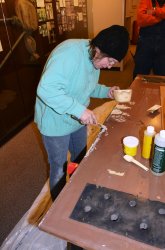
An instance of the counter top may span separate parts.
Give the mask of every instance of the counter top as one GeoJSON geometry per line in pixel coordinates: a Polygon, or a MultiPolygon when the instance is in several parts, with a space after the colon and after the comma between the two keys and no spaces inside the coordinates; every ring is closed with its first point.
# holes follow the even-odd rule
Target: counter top
{"type": "Polygon", "coordinates": [[[160,249],[154,246],[149,245],[122,235],[85,223],[79,222],[70,218],[70,216],[81,194],[88,183],[107,188],[127,193],[143,199],[156,200],[154,201],[165,202],[165,175],[158,177],[154,175],[149,171],[147,172],[132,163],[126,162],[123,158],[123,148],[122,141],[123,137],[130,135],[137,136],[140,140],[140,144],[138,148],[138,152],[135,158],[149,168],[150,162],[141,157],[141,147],[144,129],[149,125],[153,125],[157,133],[161,129],[162,121],[160,109],[151,115],[147,110],[155,104],[160,105],[160,83],[150,83],[143,81],[138,76],[131,86],[133,93],[131,103],[118,104],[118,109],[123,113],[118,115],[113,112],[108,118],[105,123],[108,129],[107,133],[102,134],[100,139],[92,153],[87,157],[84,158],[70,180],[65,186],[41,222],[39,227],[43,230],[82,247],[91,250],[122,250],[132,249],[137,250],[160,249]]]}

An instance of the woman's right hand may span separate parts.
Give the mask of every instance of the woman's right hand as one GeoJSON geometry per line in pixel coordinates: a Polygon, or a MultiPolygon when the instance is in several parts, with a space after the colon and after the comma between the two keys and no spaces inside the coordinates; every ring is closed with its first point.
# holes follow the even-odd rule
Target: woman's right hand
{"type": "Polygon", "coordinates": [[[80,119],[83,124],[97,124],[97,119],[93,111],[92,111],[88,109],[86,109],[81,116],[80,119]]]}

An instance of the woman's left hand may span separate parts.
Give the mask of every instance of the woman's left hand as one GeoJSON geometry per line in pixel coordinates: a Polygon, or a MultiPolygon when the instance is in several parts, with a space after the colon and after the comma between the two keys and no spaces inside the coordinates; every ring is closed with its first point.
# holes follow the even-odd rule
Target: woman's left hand
{"type": "Polygon", "coordinates": [[[116,90],[120,89],[119,86],[112,86],[114,87],[110,87],[110,89],[108,93],[108,97],[112,99],[114,99],[114,90],[116,90]]]}

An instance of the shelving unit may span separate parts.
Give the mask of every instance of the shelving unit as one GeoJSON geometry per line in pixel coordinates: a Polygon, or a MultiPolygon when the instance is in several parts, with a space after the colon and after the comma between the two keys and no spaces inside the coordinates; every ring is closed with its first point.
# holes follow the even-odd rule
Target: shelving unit
{"type": "Polygon", "coordinates": [[[88,34],[87,25],[87,11],[86,0],[53,0],[55,1],[49,0],[35,0],[38,19],[39,27],[40,41],[42,44],[42,40],[46,40],[47,44],[47,48],[50,52],[54,46],[60,42],[66,39],[71,38],[87,38],[88,34]]]}
{"type": "Polygon", "coordinates": [[[44,64],[49,54],[55,46],[65,39],[72,38],[88,38],[87,19],[87,11],[86,0],[35,0],[31,1],[27,0],[23,1],[19,0],[16,2],[12,0],[3,0],[0,6],[0,62],[6,61],[0,71],[0,80],[1,84],[0,89],[0,114],[1,118],[0,127],[0,144],[2,144],[9,139],[32,119],[33,119],[34,107],[36,95],[36,90],[43,67],[44,64]],[[37,19],[38,27],[37,29],[25,29],[24,25],[14,24],[12,17],[16,17],[15,4],[17,3],[17,8],[21,8],[20,13],[24,15],[21,21],[26,21],[30,24],[37,19]],[[36,57],[32,57],[29,51],[33,50],[36,54],[36,57]],[[32,15],[31,8],[36,16],[32,15]]]}

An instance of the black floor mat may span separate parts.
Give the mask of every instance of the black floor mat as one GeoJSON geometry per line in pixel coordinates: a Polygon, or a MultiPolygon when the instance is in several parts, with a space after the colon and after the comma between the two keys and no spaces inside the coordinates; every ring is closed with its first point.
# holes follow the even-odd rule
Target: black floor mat
{"type": "Polygon", "coordinates": [[[78,201],[70,217],[71,218],[80,222],[86,223],[112,232],[117,233],[138,241],[160,248],[165,248],[165,203],[157,201],[151,201],[147,199],[141,199],[133,195],[127,193],[121,192],[92,184],[87,184],[78,201]]]}

